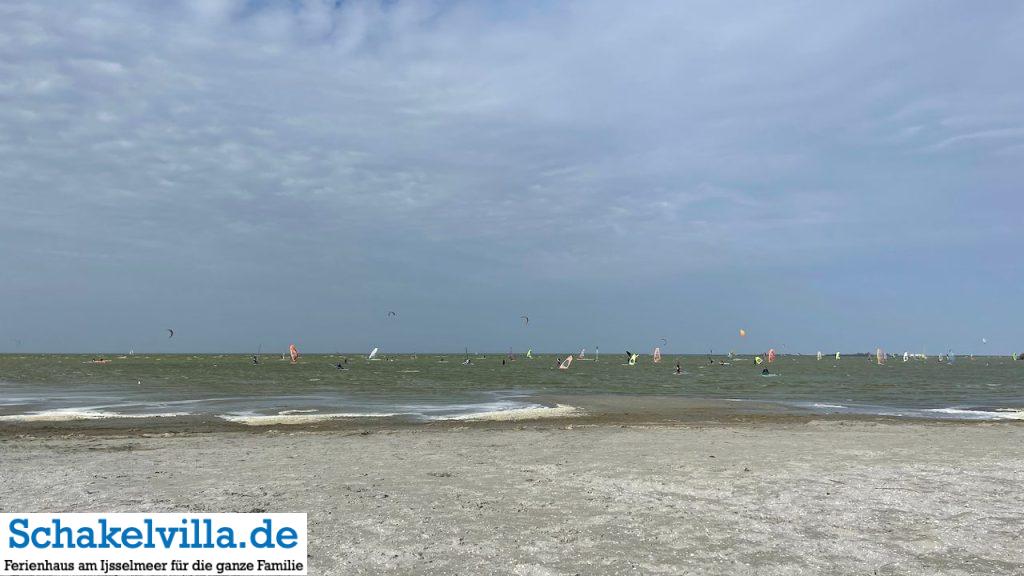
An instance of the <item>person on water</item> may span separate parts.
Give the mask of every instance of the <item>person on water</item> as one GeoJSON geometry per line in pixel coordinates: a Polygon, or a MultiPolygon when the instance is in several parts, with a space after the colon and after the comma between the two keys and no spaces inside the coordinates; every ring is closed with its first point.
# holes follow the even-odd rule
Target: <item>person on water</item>
{"type": "Polygon", "coordinates": [[[335,364],[335,367],[340,370],[347,370],[344,365],[340,362],[339,362],[335,364]]]}
{"type": "Polygon", "coordinates": [[[770,375],[770,373],[767,367],[762,370],[762,375],[770,375]]]}
{"type": "Polygon", "coordinates": [[[675,374],[680,375],[678,374],[682,374],[682,370],[681,365],[678,361],[675,367],[675,374]]]}
{"type": "Polygon", "coordinates": [[[256,355],[252,355],[252,362],[254,365],[258,365],[259,364],[259,360],[257,356],[256,355]]]}

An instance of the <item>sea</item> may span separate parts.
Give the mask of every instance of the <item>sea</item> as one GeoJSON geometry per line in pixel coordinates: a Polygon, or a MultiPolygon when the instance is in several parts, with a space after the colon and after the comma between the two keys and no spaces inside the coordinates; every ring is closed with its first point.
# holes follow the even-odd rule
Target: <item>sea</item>
{"type": "Polygon", "coordinates": [[[660,363],[641,355],[636,365],[628,365],[624,353],[575,360],[566,371],[556,367],[566,354],[543,354],[528,358],[503,354],[397,354],[371,360],[356,354],[304,355],[295,363],[281,356],[261,355],[258,365],[250,355],[226,354],[105,356],[102,364],[95,355],[0,354],[0,423],[147,418],[204,418],[251,425],[305,423],[336,419],[395,419],[418,422],[518,417],[529,418],[578,413],[588,398],[600,397],[611,403],[650,398],[705,400],[768,413],[877,416],[913,419],[1004,421],[1024,419],[1024,362],[1005,357],[958,357],[955,363],[915,359],[905,362],[896,357],[879,366],[873,356],[824,357],[784,355],[771,364],[756,365],[752,354],[733,358],[666,354],[660,363]]]}

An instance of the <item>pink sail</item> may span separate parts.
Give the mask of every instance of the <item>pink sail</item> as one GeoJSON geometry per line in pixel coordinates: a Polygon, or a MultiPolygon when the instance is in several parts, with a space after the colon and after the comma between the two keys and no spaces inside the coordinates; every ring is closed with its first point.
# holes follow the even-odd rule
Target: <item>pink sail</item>
{"type": "Polygon", "coordinates": [[[653,355],[653,361],[654,363],[658,363],[661,361],[662,357],[661,350],[660,352],[660,347],[656,347],[654,350],[653,355]]]}
{"type": "Polygon", "coordinates": [[[569,355],[559,366],[560,371],[561,370],[568,370],[571,365],[573,360],[573,356],[569,355]]]}
{"type": "Polygon", "coordinates": [[[775,361],[776,357],[776,353],[774,349],[770,349],[767,356],[768,358],[768,362],[771,363],[775,361]]]}
{"type": "Polygon", "coordinates": [[[295,345],[291,344],[289,347],[289,354],[291,359],[291,363],[296,363],[298,358],[300,355],[295,345]]]}

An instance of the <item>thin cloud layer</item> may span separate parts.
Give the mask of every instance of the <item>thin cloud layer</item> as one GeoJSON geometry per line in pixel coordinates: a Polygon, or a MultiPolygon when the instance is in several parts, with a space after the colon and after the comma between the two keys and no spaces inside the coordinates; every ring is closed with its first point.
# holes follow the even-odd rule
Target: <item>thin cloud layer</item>
{"type": "Polygon", "coordinates": [[[4,332],[39,349],[126,347],[174,318],[190,325],[191,349],[245,349],[241,340],[303,338],[324,351],[386,339],[393,348],[506,348],[520,313],[555,319],[536,340],[554,348],[572,349],[583,336],[624,343],[673,327],[699,352],[714,333],[753,314],[794,347],[828,345],[868,349],[879,338],[917,341],[928,336],[932,305],[971,325],[945,340],[973,342],[976,331],[1010,342],[1018,334],[977,301],[1012,297],[1003,283],[1024,280],[1004,263],[1021,240],[1020,169],[1024,156],[1024,102],[1018,70],[1024,67],[1024,9],[1013,3],[789,3],[739,8],[716,2],[603,3],[295,2],[190,2],[7,3],[0,6],[0,183],[3,197],[4,332]],[[789,300],[822,304],[811,318],[765,312],[740,302],[789,300]],[[376,308],[419,308],[400,335],[382,333],[376,308]],[[900,321],[878,311],[863,323],[836,309],[904,306],[900,321]],[[957,269],[996,283],[980,290],[963,277],[936,279],[957,269]],[[620,297],[644,300],[624,315],[620,297]],[[851,330],[821,329],[843,321],[851,330]]]}

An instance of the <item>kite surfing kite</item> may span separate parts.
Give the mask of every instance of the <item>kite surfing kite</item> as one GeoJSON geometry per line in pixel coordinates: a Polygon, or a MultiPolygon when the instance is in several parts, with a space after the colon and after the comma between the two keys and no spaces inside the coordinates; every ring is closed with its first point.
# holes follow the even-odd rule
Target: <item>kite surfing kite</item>
{"type": "Polygon", "coordinates": [[[387,314],[388,317],[397,317],[397,313],[393,311],[389,311],[387,314]]]}
{"type": "Polygon", "coordinates": [[[662,340],[662,345],[667,346],[667,339],[664,337],[660,338],[661,342],[662,340]]]}
{"type": "Polygon", "coordinates": [[[169,334],[168,339],[173,338],[174,334],[174,332],[172,329],[168,328],[165,330],[170,333],[169,334]]]}
{"type": "Polygon", "coordinates": [[[529,320],[528,316],[524,315],[523,315],[519,317],[523,320],[523,324],[524,326],[528,325],[529,321],[529,320]]]}
{"type": "Polygon", "coordinates": [[[746,333],[745,329],[741,329],[743,328],[739,329],[739,336],[742,337],[746,337],[746,333]]]}

